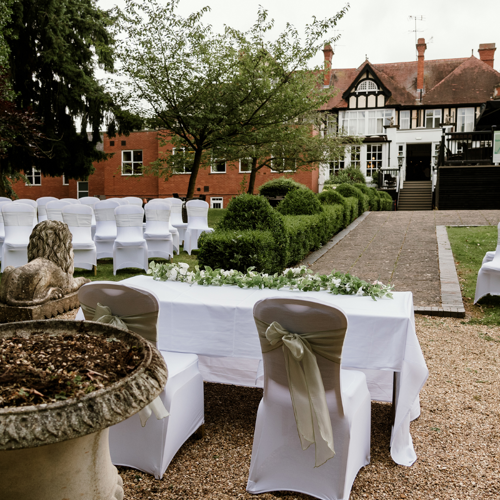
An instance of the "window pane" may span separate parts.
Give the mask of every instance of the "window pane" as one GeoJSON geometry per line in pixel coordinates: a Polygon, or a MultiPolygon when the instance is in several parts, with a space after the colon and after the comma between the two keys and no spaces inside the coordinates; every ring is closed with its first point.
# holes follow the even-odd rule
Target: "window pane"
{"type": "Polygon", "coordinates": [[[128,162],[132,161],[132,152],[130,151],[123,151],[122,153],[124,162],[128,162]]]}
{"type": "Polygon", "coordinates": [[[252,167],[252,159],[248,158],[245,158],[240,160],[240,171],[243,172],[250,172],[252,167]]]}
{"type": "Polygon", "coordinates": [[[212,172],[219,173],[225,173],[226,169],[226,162],[223,160],[216,160],[214,164],[212,166],[212,172]]]}
{"type": "Polygon", "coordinates": [[[130,163],[123,163],[122,168],[122,173],[125,174],[132,174],[132,164],[130,163]]]}
{"type": "Polygon", "coordinates": [[[142,173],[142,163],[134,163],[133,168],[133,173],[136,175],[141,175],[142,173]]]}
{"type": "Polygon", "coordinates": [[[134,151],[133,154],[133,158],[135,162],[141,162],[142,164],[142,151],[138,150],[140,151],[134,151]]]}

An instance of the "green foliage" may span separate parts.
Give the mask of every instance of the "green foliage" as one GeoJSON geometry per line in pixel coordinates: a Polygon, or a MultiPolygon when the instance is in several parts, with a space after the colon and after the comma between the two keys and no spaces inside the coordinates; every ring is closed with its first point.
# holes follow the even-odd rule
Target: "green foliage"
{"type": "Polygon", "coordinates": [[[286,229],[289,235],[288,258],[287,266],[293,265],[299,262],[311,252],[319,248],[344,227],[344,209],[343,205],[336,204],[331,206],[325,206],[323,211],[315,215],[284,216],[286,229]]]}
{"type": "MultiPolygon", "coordinates": [[[[322,192],[318,194],[318,200],[324,205],[333,205],[338,204],[344,206],[344,220],[343,227],[349,225],[352,219],[352,205],[347,202],[347,199],[335,190],[334,189],[326,188],[322,192]]],[[[357,199],[356,201],[356,210],[357,208],[357,199]]]]}
{"type": "Polygon", "coordinates": [[[279,177],[266,182],[258,188],[260,195],[272,198],[282,196],[286,196],[288,192],[299,189],[308,189],[306,186],[290,178],[284,177],[279,177]]]}
{"type": "Polygon", "coordinates": [[[334,184],[334,185],[343,184],[360,184],[358,183],[366,184],[366,179],[364,175],[359,168],[355,167],[349,167],[344,169],[340,170],[334,175],[330,177],[326,182],[325,180],[325,185],[334,184]]]}
{"type": "Polygon", "coordinates": [[[9,73],[10,83],[16,96],[14,102],[20,111],[31,109],[42,123],[40,147],[44,154],[34,157],[24,146],[14,144],[8,150],[8,155],[1,162],[2,173],[11,175],[33,165],[47,175],[57,176],[65,174],[67,178],[84,179],[93,172],[93,162],[105,159],[107,155],[95,147],[101,139],[100,133],[106,121],[112,129],[126,132],[130,131],[130,120],[137,124],[129,112],[121,112],[117,104],[94,76],[97,65],[108,71],[113,71],[113,52],[114,40],[109,31],[113,21],[111,15],[98,8],[93,0],[17,0],[12,5],[12,14],[4,34],[9,54],[9,73]],[[91,130],[90,139],[87,133],[87,127],[91,130]],[[77,120],[81,128],[77,131],[77,120]]]}
{"type": "MultiPolygon", "coordinates": [[[[349,217],[349,221],[344,225],[346,226],[353,222],[359,215],[359,206],[358,199],[354,197],[347,197],[346,199],[346,203],[348,207],[349,217]]],[[[347,217],[346,220],[347,222],[347,217]]]]}
{"type": "MultiPolygon", "coordinates": [[[[449,227],[447,230],[461,285],[463,298],[472,317],[468,323],[487,325],[500,325],[500,297],[488,295],[484,297],[475,305],[473,305],[476,288],[477,276],[486,252],[494,250],[497,244],[497,226],[483,226],[481,227],[449,227]]],[[[486,334],[483,338],[487,342],[486,334]]]]}
{"type": "Polygon", "coordinates": [[[360,215],[369,209],[369,199],[367,195],[366,195],[354,185],[346,184],[342,184],[337,187],[336,191],[345,197],[354,197],[358,199],[358,215],[360,215]]]}
{"type": "Polygon", "coordinates": [[[364,184],[355,184],[354,186],[361,191],[369,198],[369,209],[372,211],[378,211],[379,209],[379,198],[376,191],[372,188],[370,188],[363,183],[364,184]]]}
{"type": "Polygon", "coordinates": [[[278,205],[276,209],[279,212],[283,215],[314,215],[322,212],[323,208],[315,193],[308,189],[297,189],[289,192],[285,197],[278,205]]]}
{"type": "Polygon", "coordinates": [[[393,209],[393,200],[389,193],[388,193],[384,191],[377,191],[378,194],[380,199],[380,210],[388,211],[392,211],[393,209]]]}

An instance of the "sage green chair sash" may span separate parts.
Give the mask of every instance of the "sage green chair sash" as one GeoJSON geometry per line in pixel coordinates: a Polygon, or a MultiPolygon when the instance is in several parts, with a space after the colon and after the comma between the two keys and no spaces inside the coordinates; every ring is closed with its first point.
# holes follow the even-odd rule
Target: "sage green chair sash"
{"type": "Polygon", "coordinates": [[[95,321],[107,324],[126,330],[132,331],[140,335],[145,339],[151,342],[156,346],[157,340],[157,332],[156,325],[158,317],[158,312],[153,312],[131,316],[115,316],[111,314],[111,309],[98,303],[95,309],[84,304],[80,304],[86,318],[95,321]]]}
{"type": "Polygon", "coordinates": [[[335,455],[331,420],[327,404],[324,386],[315,353],[320,355],[329,360],[340,365],[342,350],[346,329],[300,334],[291,333],[275,321],[270,325],[255,318],[260,340],[262,352],[267,353],[281,346],[283,351],[289,387],[297,429],[303,450],[307,449],[311,444],[315,443],[315,468],[319,467],[335,455]],[[317,420],[320,435],[316,436],[314,431],[313,412],[317,420]],[[319,439],[327,446],[316,446],[319,439]]]}
{"type": "MultiPolygon", "coordinates": [[[[125,330],[129,330],[142,336],[142,337],[156,345],[156,326],[158,315],[158,311],[132,316],[122,316],[120,317],[112,315],[110,307],[98,303],[95,309],[89,306],[81,304],[82,309],[86,318],[92,318],[92,321],[104,323],[125,330]]],[[[159,421],[160,420],[170,415],[169,414],[159,396],[139,412],[139,416],[143,428],[153,412],[159,421]]]]}

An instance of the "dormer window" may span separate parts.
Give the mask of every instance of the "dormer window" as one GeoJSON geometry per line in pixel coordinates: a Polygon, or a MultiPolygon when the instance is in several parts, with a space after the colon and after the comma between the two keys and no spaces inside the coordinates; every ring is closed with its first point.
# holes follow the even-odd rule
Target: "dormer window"
{"type": "Polygon", "coordinates": [[[379,90],[377,84],[372,80],[363,80],[357,87],[356,92],[375,92],[379,90]]]}

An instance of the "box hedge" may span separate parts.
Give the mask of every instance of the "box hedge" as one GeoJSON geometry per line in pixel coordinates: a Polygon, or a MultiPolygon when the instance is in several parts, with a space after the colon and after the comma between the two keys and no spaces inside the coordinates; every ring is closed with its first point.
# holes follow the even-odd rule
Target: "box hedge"
{"type": "Polygon", "coordinates": [[[345,184],[341,184],[337,187],[336,191],[345,197],[354,197],[358,199],[358,216],[368,210],[369,206],[369,199],[367,195],[366,195],[359,189],[353,185],[345,184]]]}
{"type": "Polygon", "coordinates": [[[374,211],[378,211],[379,209],[379,198],[377,194],[370,188],[365,184],[355,184],[354,186],[363,192],[369,199],[369,210],[374,211]]]}
{"type": "Polygon", "coordinates": [[[380,195],[381,210],[392,211],[393,209],[393,200],[389,193],[388,193],[384,191],[378,191],[379,197],[380,195]]]}
{"type": "Polygon", "coordinates": [[[286,196],[288,192],[300,189],[308,189],[307,186],[297,182],[292,179],[284,177],[278,177],[280,178],[273,179],[263,184],[258,188],[260,195],[272,198],[277,197],[286,196]]]}
{"type": "Polygon", "coordinates": [[[346,227],[354,221],[359,215],[359,203],[357,198],[353,197],[349,197],[345,199],[348,206],[349,215],[348,222],[346,217],[345,227],[346,227]]]}
{"type": "Polygon", "coordinates": [[[323,208],[315,193],[309,189],[296,189],[288,192],[284,199],[280,202],[276,208],[277,211],[283,215],[314,215],[322,212],[323,208]]]}

